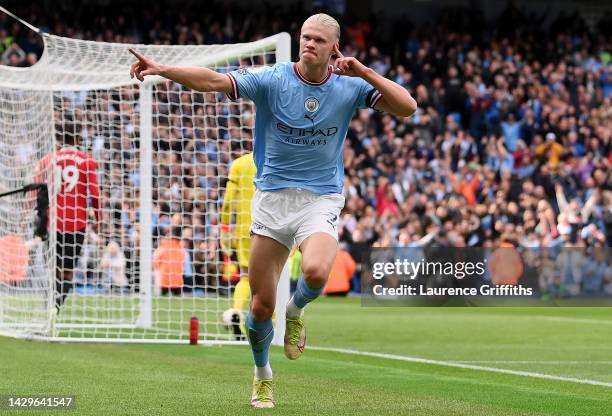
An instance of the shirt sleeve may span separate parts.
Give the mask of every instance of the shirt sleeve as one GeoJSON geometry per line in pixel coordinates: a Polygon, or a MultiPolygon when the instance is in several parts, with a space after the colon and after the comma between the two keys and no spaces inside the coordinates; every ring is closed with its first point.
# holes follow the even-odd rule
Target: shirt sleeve
{"type": "Polygon", "coordinates": [[[358,95],[357,100],[357,108],[366,108],[368,107],[373,109],[378,102],[382,96],[378,90],[371,85],[366,81],[360,78],[354,78],[357,84],[356,86],[358,95]]]}
{"type": "Polygon", "coordinates": [[[240,68],[227,74],[231,81],[233,88],[233,92],[227,95],[232,101],[242,98],[250,99],[256,103],[262,100],[266,97],[269,87],[270,82],[269,82],[271,73],[274,71],[274,67],[260,67],[258,68],[240,68]]]}

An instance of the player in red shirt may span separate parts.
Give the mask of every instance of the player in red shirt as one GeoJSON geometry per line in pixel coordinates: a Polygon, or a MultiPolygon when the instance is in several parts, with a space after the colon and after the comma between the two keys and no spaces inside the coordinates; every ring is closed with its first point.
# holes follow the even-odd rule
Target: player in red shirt
{"type": "Polygon", "coordinates": [[[55,304],[58,313],[73,285],[73,272],[81,251],[85,236],[90,202],[93,209],[97,228],[100,220],[100,194],[97,177],[97,164],[91,156],[81,151],[77,146],[80,141],[79,134],[74,123],[69,120],[57,129],[57,142],[63,144],[61,148],[42,159],[40,167],[50,186],[50,199],[55,198],[57,239],[56,246],[56,281],[55,304]]]}

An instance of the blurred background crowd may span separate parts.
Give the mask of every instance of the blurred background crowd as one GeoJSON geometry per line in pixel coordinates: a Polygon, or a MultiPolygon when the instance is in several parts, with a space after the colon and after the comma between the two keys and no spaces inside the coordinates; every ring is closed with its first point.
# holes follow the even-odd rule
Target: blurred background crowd
{"type": "MultiPolygon", "coordinates": [[[[552,18],[521,10],[510,1],[495,18],[486,18],[479,9],[470,7],[442,8],[425,23],[375,14],[367,18],[339,18],[342,27],[341,50],[408,89],[418,102],[418,110],[412,118],[399,118],[367,109],[357,111],[351,123],[344,149],[346,206],[340,220],[341,247],[359,263],[369,247],[418,246],[433,241],[456,247],[493,247],[503,243],[521,247],[608,247],[612,241],[612,17],[606,13],[587,23],[579,13],[561,13],[552,18]]],[[[238,155],[251,149],[254,110],[249,103],[233,104],[218,94],[187,93],[182,87],[168,81],[156,87],[154,109],[154,233],[156,241],[174,237],[185,250],[185,287],[216,284],[225,270],[218,245],[219,214],[229,165],[238,155]]],[[[301,22],[314,11],[294,2],[287,6],[244,7],[226,3],[171,5],[159,1],[141,8],[141,2],[128,2],[114,9],[110,0],[101,6],[86,2],[79,7],[62,2],[51,11],[34,4],[14,3],[13,11],[36,26],[56,35],[106,42],[169,44],[206,44],[246,42],[284,31],[292,33],[294,61],[301,22]]],[[[82,121],[84,146],[100,163],[105,221],[101,234],[91,234],[82,261],[94,271],[101,261],[110,271],[113,257],[122,268],[120,288],[138,280],[138,115],[135,109],[137,88],[125,88],[118,92],[66,93],[58,105],[71,108],[77,121],[82,121]],[[130,115],[127,121],[120,119],[119,112],[130,115]]],[[[43,47],[39,36],[0,12],[0,62],[6,65],[31,66],[40,58],[43,47]]]]}

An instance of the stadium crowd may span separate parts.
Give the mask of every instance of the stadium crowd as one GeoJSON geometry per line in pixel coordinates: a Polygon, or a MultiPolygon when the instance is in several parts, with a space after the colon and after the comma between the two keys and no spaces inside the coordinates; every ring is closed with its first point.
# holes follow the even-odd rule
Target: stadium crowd
{"type": "MultiPolygon", "coordinates": [[[[561,15],[545,25],[541,17],[523,13],[510,4],[496,20],[486,22],[479,12],[463,8],[443,10],[434,22],[415,26],[408,21],[388,22],[385,30],[373,30],[381,25],[381,18],[343,21],[342,51],[408,88],[420,106],[413,117],[402,119],[367,109],[359,110],[352,121],[344,148],[346,205],[340,223],[340,241],[359,263],[368,247],[408,246],[421,244],[432,239],[458,247],[471,246],[490,247],[504,243],[530,248],[555,246],[608,247],[612,241],[612,22],[608,14],[594,27],[588,27],[579,15],[561,15]]],[[[155,99],[154,208],[155,237],[174,236],[185,250],[184,286],[214,284],[223,270],[219,266],[218,223],[224,184],[231,160],[250,147],[254,114],[251,104],[233,104],[216,94],[190,94],[169,81],[157,87],[155,99]]],[[[57,35],[111,42],[168,44],[239,43],[282,31],[296,34],[308,12],[297,9],[254,12],[216,4],[211,9],[164,13],[160,4],[137,12],[130,9],[113,17],[90,8],[62,9],[46,15],[35,5],[14,7],[16,14],[57,35]]],[[[91,233],[84,258],[94,266],[103,255],[107,264],[119,254],[114,240],[124,248],[127,279],[115,278],[124,285],[137,279],[138,235],[138,117],[134,107],[136,89],[126,88],[119,93],[65,94],[63,105],[72,108],[83,123],[83,143],[100,163],[106,221],[100,238],[91,233]],[[130,115],[128,121],[118,119],[118,110],[130,115]]],[[[43,51],[38,35],[0,14],[0,58],[3,65],[32,66],[43,51]]]]}

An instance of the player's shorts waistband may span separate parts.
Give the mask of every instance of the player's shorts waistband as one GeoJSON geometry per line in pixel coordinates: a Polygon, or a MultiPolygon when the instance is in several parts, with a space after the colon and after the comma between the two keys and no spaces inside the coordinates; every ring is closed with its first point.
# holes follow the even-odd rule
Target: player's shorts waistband
{"type": "Polygon", "coordinates": [[[277,195],[284,198],[288,198],[303,201],[311,201],[320,199],[331,198],[344,198],[342,194],[335,193],[329,194],[320,194],[307,190],[300,188],[284,188],[277,190],[271,190],[267,191],[256,189],[256,193],[260,193],[262,195],[269,194],[273,195],[277,195]]]}
{"type": "Polygon", "coordinates": [[[264,193],[268,192],[275,193],[295,194],[300,195],[310,195],[319,196],[336,195],[340,195],[336,193],[324,194],[318,193],[308,190],[301,188],[285,188],[273,190],[261,190],[256,187],[256,191],[264,193]]]}
{"type": "Polygon", "coordinates": [[[277,191],[270,191],[273,192],[282,192],[286,194],[309,195],[314,195],[319,196],[322,194],[318,194],[311,191],[300,188],[285,188],[277,191]]]}

